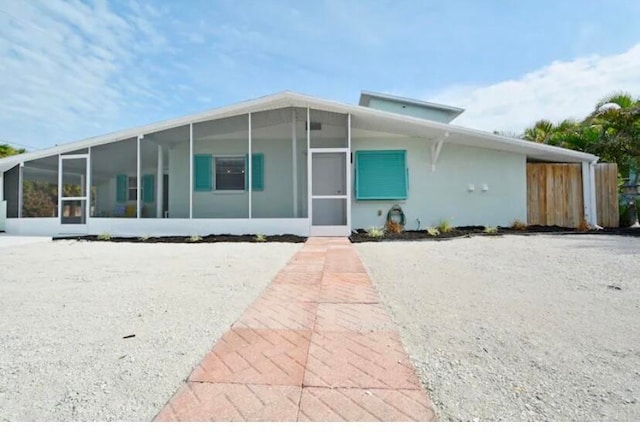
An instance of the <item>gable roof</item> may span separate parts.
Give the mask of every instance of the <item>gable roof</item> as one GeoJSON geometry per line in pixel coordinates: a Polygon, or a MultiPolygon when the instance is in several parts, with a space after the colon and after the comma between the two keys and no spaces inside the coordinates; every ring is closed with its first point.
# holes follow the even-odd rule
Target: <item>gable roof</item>
{"type": "Polygon", "coordinates": [[[289,107],[303,107],[352,115],[352,128],[364,128],[424,138],[426,143],[441,139],[445,140],[445,146],[450,143],[468,145],[496,150],[520,153],[536,159],[555,162],[594,162],[598,160],[597,156],[590,154],[498,135],[487,132],[459,126],[387,112],[371,108],[327,100],[289,91],[278,93],[202,112],[116,132],[9,157],[0,160],[0,172],[6,171],[19,163],[99,145],[199,122],[235,116],[249,113],[289,107]]]}

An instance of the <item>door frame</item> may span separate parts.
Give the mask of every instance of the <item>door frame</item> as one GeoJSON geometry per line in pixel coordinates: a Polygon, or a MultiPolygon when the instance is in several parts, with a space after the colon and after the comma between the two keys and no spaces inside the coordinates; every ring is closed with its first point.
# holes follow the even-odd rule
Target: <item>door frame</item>
{"type": "MultiPolygon", "coordinates": [[[[347,147],[331,148],[311,148],[311,133],[307,133],[307,178],[309,226],[309,235],[312,237],[316,236],[323,237],[348,237],[351,233],[351,114],[347,114],[347,147]],[[344,195],[313,195],[313,155],[320,153],[345,153],[344,164],[346,188],[344,195]],[[346,221],[346,225],[313,225],[313,199],[345,199],[346,221]]],[[[307,124],[311,124],[310,111],[307,107],[307,124]]]]}
{"type": "Polygon", "coordinates": [[[91,196],[91,192],[90,187],[91,183],[90,174],[90,147],[86,154],[79,154],[59,155],[58,166],[58,221],[63,232],[86,232],[88,220],[90,216],[91,196]],[[84,185],[85,195],[81,197],[63,197],[64,176],[63,173],[64,160],[72,160],[74,159],[84,159],[86,170],[84,178],[84,185]],[[85,201],[84,213],[84,223],[80,223],[76,224],[63,222],[63,203],[66,201],[85,201]]]}

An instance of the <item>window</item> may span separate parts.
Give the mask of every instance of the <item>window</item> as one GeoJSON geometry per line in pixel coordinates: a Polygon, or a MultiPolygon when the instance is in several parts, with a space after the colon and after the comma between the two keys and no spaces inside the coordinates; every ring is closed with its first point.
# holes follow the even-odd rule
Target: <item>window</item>
{"type": "Polygon", "coordinates": [[[131,201],[136,201],[137,199],[137,177],[128,177],[128,200],[131,201]]]}
{"type": "Polygon", "coordinates": [[[357,151],[355,154],[356,199],[361,200],[395,200],[406,199],[408,195],[408,171],[406,167],[406,150],[385,150],[383,151],[357,151]]]}
{"type": "Polygon", "coordinates": [[[215,157],[215,190],[245,190],[245,157],[215,157]]]}
{"type": "MultiPolygon", "coordinates": [[[[216,190],[225,191],[242,191],[247,190],[248,179],[247,166],[247,156],[214,156],[207,154],[198,154],[194,156],[194,170],[193,174],[194,188],[194,192],[200,192],[216,190]]],[[[252,191],[260,191],[264,190],[264,155],[261,153],[252,154],[252,167],[253,171],[252,182],[252,191]]]]}

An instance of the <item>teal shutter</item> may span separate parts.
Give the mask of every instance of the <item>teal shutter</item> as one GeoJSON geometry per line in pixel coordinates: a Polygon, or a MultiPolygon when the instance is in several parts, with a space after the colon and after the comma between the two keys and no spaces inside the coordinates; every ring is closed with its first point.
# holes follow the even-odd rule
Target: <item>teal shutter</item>
{"type": "Polygon", "coordinates": [[[245,175],[244,190],[247,191],[248,191],[249,187],[248,184],[249,186],[249,159],[248,154],[245,154],[245,169],[244,171],[245,175]]]}
{"type": "Polygon", "coordinates": [[[151,203],[155,201],[155,183],[153,174],[147,174],[142,176],[143,198],[143,203],[151,203]]]}
{"type": "Polygon", "coordinates": [[[255,153],[257,154],[252,154],[252,190],[259,191],[264,191],[264,154],[260,153],[255,153]]]}
{"type": "Polygon", "coordinates": [[[128,186],[127,181],[127,176],[124,174],[118,174],[116,177],[116,201],[119,203],[127,203],[127,190],[128,186]]]}
{"type": "MultiPolygon", "coordinates": [[[[251,171],[252,169],[251,181],[252,191],[264,191],[264,155],[261,153],[255,153],[251,155],[251,171]]],[[[245,190],[248,190],[249,178],[249,163],[248,154],[245,157],[245,190]]]]}
{"type": "Polygon", "coordinates": [[[194,191],[212,191],[212,155],[198,154],[194,156],[194,191]]]}
{"type": "Polygon", "coordinates": [[[407,198],[408,180],[408,174],[406,164],[406,150],[385,150],[383,151],[356,151],[356,199],[361,200],[394,200],[407,198]]]}

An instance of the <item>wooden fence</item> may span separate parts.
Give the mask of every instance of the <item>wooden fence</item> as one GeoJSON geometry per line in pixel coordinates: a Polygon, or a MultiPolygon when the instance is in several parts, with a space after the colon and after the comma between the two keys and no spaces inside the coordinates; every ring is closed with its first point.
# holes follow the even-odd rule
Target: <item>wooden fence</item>
{"type": "Polygon", "coordinates": [[[527,163],[527,170],[527,220],[528,225],[541,225],[550,226],[555,225],[565,227],[578,227],[584,218],[584,213],[581,164],[563,164],[527,163]]]}
{"type": "Polygon", "coordinates": [[[596,195],[597,215],[598,225],[605,227],[619,227],[619,221],[618,183],[618,173],[617,164],[613,163],[601,163],[595,165],[595,177],[596,195]]]}
{"type": "MultiPolygon", "coordinates": [[[[584,219],[584,208],[582,174],[581,164],[535,163],[527,163],[527,224],[532,225],[542,225],[549,226],[554,225],[573,228],[579,227],[584,219]]],[[[604,227],[617,227],[619,223],[618,206],[617,175],[617,164],[597,164],[595,170],[595,177],[597,212],[598,224],[604,227]]]]}

